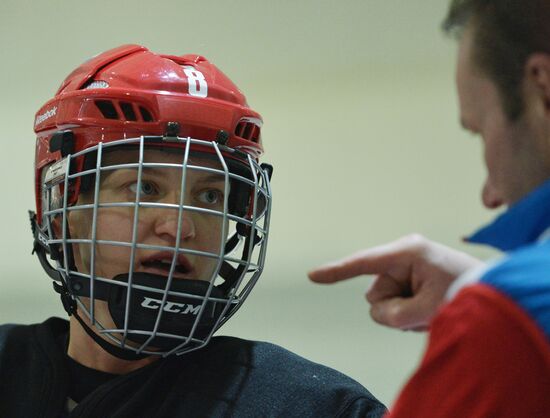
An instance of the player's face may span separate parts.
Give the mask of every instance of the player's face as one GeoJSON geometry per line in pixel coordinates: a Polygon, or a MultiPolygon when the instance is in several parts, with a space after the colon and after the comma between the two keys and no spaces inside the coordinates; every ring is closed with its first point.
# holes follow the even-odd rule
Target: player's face
{"type": "MultiPolygon", "coordinates": [[[[132,260],[132,246],[113,245],[106,242],[132,243],[134,235],[136,243],[155,246],[175,247],[178,237],[180,241],[179,247],[186,250],[218,254],[226,238],[222,236],[222,217],[184,209],[180,222],[181,226],[178,232],[178,208],[140,207],[137,221],[134,225],[135,206],[129,205],[125,207],[102,207],[98,209],[96,224],[94,264],[95,276],[109,279],[121,274],[127,274],[132,266],[133,272],[146,272],[168,276],[174,251],[136,247],[132,260]]],[[[124,168],[103,172],[101,176],[99,199],[99,204],[134,202],[138,192],[142,203],[179,205],[182,176],[181,168],[145,168],[142,173],[141,189],[138,191],[138,170],[134,168],[124,168]]],[[[223,175],[188,169],[186,175],[184,205],[219,211],[223,210],[225,187],[223,175]]],[[[211,280],[217,264],[217,259],[192,253],[178,254],[174,278],[179,279],[211,280]]],[[[90,239],[93,235],[93,210],[70,211],[69,222],[72,238],[90,239]]],[[[81,272],[90,274],[92,269],[92,253],[90,244],[73,244],[76,268],[81,272]]],[[[103,166],[138,162],[138,150],[119,150],[104,154],[103,166]]],[[[183,154],[156,150],[144,150],[144,162],[181,164],[183,154]]],[[[190,164],[216,168],[221,168],[217,161],[191,157],[190,164]]],[[[93,203],[93,191],[80,196],[78,204],[93,203]]]]}
{"type": "Polygon", "coordinates": [[[537,116],[533,117],[533,109],[527,107],[525,115],[515,122],[510,122],[504,112],[496,85],[476,67],[472,60],[473,35],[470,27],[461,39],[459,47],[456,81],[460,105],[461,119],[463,126],[470,131],[481,136],[483,140],[485,165],[487,169],[487,177],[483,188],[482,199],[485,206],[489,208],[512,204],[521,198],[543,181],[544,177],[537,162],[541,160],[537,145],[540,141],[540,132],[537,116]]]}

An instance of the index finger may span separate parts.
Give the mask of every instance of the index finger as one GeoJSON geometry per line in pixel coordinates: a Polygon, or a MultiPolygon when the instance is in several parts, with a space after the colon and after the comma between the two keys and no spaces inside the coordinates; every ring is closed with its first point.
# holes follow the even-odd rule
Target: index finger
{"type": "Polygon", "coordinates": [[[369,249],[363,250],[343,259],[323,265],[313,270],[308,273],[309,278],[314,282],[328,284],[367,274],[389,274],[393,276],[401,276],[404,271],[408,271],[411,259],[411,249],[409,245],[405,245],[399,240],[394,242],[369,249]]]}

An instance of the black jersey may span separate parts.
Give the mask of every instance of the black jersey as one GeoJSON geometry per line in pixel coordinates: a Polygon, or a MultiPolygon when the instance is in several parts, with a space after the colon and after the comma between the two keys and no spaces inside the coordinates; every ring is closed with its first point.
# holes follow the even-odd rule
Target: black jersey
{"type": "Polygon", "coordinates": [[[40,325],[0,325],[0,418],[50,418],[71,417],[88,418],[261,417],[305,418],[310,417],[381,417],[386,409],[360,384],[333,369],[311,362],[273,344],[228,337],[214,337],[205,348],[180,356],[168,357],[125,375],[94,375],[92,370],[79,370],[69,363],[62,343],[68,334],[68,322],[58,318],[51,318],[40,325]],[[78,404],[69,415],[66,411],[69,396],[77,397],[78,404]],[[75,379],[87,379],[86,375],[95,382],[74,382],[75,379]]]}

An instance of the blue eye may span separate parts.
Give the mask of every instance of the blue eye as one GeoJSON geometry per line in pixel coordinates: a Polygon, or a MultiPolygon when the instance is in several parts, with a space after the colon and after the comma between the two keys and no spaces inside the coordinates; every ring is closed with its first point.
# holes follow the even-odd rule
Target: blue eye
{"type": "Polygon", "coordinates": [[[224,196],[222,192],[218,190],[214,189],[210,189],[202,191],[198,195],[198,200],[202,203],[209,205],[223,204],[224,196]]]}
{"type": "MultiPolygon", "coordinates": [[[[141,184],[140,196],[150,196],[156,193],[158,191],[153,183],[149,182],[142,181],[141,184]]],[[[137,192],[137,182],[130,184],[129,189],[130,189],[132,193],[136,194],[137,192]]]]}

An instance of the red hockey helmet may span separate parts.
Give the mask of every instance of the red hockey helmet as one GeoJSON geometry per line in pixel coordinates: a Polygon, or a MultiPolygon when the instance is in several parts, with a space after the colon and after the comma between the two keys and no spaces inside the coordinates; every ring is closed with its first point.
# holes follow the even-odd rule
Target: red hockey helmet
{"type": "MultiPolygon", "coordinates": [[[[41,222],[41,184],[43,168],[62,158],[63,154],[73,154],[103,142],[148,135],[166,135],[169,123],[179,123],[178,136],[196,138],[208,141],[220,140],[220,135],[228,147],[252,155],[256,160],[263,152],[260,135],[262,117],[249,107],[244,96],[233,82],[214,65],[201,56],[192,54],[177,56],[156,54],[139,45],[124,45],[94,56],[76,69],[65,79],[53,98],[40,108],[36,115],[34,129],[37,135],[35,169],[37,220],[41,222]],[[70,138],[62,134],[68,129],[71,133],[70,138]]],[[[78,196],[78,185],[69,199],[73,202],[78,196]]]]}
{"type": "Polygon", "coordinates": [[[159,355],[182,354],[207,344],[213,333],[241,306],[263,270],[269,226],[271,195],[269,183],[271,167],[257,161],[263,151],[260,139],[261,117],[248,106],[242,93],[222,72],[199,55],[158,55],[139,45],[125,45],[95,56],[80,66],[65,79],[55,96],[37,112],[34,127],[37,135],[35,169],[36,215],[31,213],[36,252],[44,269],[55,280],[54,287],[61,295],[66,311],[77,318],[89,335],[108,352],[122,358],[135,358],[136,354],[159,355]],[[163,221],[165,216],[175,217],[174,241],[169,243],[143,239],[144,220],[163,221]],[[104,179],[117,170],[133,176],[120,197],[100,193],[104,179]],[[192,219],[198,220],[209,235],[209,246],[188,244],[181,238],[192,219]],[[142,176],[163,170],[159,182],[178,199],[157,198],[157,186],[142,176]],[[200,189],[189,199],[193,178],[218,178],[218,188],[200,189]],[[108,302],[108,316],[97,315],[95,300],[108,302]],[[112,234],[110,230],[120,228],[121,212],[126,213],[124,234],[112,234]],[[115,210],[117,222],[109,217],[115,210]],[[88,323],[81,318],[79,312],[86,315],[88,323]],[[168,176],[176,170],[180,177],[168,176]],[[69,222],[73,214],[79,221],[69,222]],[[105,268],[117,264],[118,270],[105,268]],[[105,219],[110,219],[109,227],[105,227],[105,219]],[[110,344],[97,335],[105,335],[110,344]]]}

